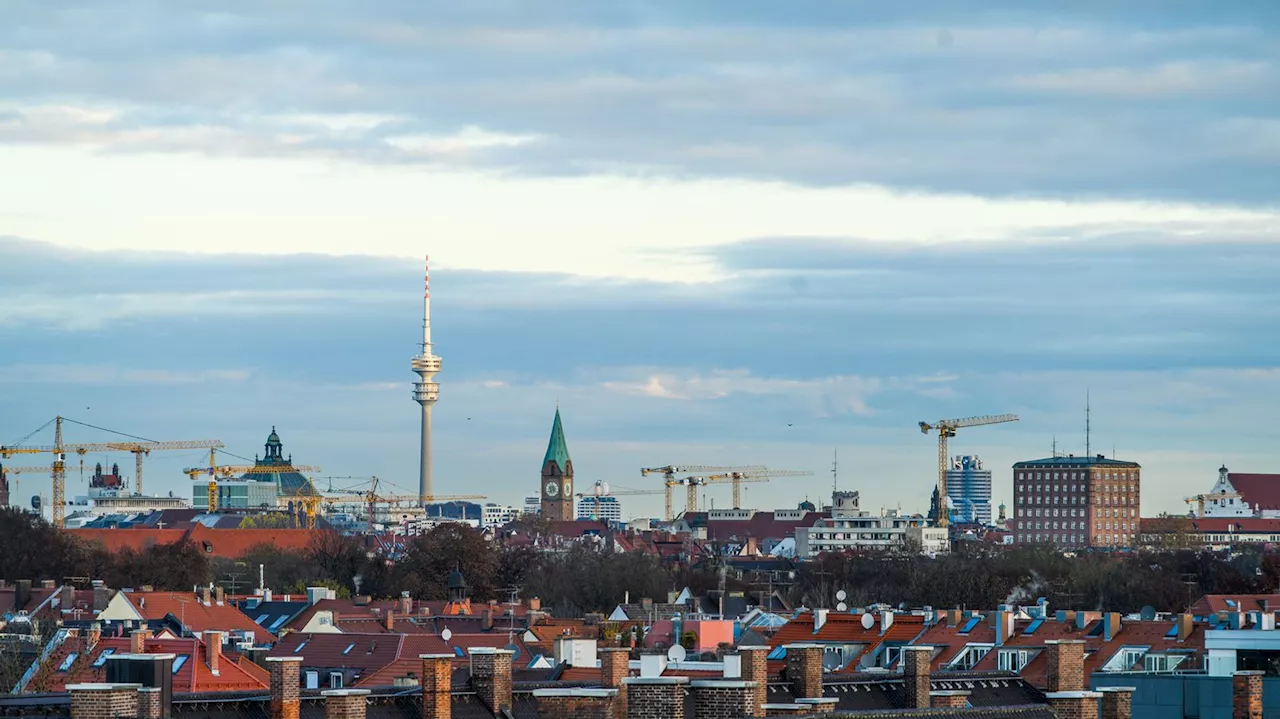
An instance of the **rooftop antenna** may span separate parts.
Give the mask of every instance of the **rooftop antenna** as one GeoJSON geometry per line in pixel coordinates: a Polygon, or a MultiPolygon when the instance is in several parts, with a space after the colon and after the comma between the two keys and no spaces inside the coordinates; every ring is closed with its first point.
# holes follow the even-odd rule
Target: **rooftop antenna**
{"type": "Polygon", "coordinates": [[[1057,459],[1058,455],[1056,448],[1056,434],[1053,436],[1051,448],[1051,456],[1057,459]]]}
{"type": "Polygon", "coordinates": [[[1086,457],[1092,457],[1091,448],[1091,406],[1089,390],[1087,388],[1086,397],[1086,457]]]}
{"type": "Polygon", "coordinates": [[[833,448],[833,460],[831,472],[833,477],[833,497],[838,488],[838,448],[833,448]]]}

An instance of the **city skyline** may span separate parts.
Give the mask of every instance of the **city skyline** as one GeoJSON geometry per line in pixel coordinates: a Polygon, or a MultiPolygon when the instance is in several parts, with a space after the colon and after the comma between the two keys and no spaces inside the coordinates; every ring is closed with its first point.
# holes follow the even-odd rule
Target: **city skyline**
{"type": "MultiPolygon", "coordinates": [[[[1181,498],[1209,490],[1222,463],[1239,472],[1280,472],[1270,419],[1280,399],[1280,341],[1275,340],[1280,272],[1277,9],[1265,4],[1081,4],[1044,14],[1010,3],[925,3],[908,12],[879,7],[646,4],[644,8],[568,2],[529,15],[503,4],[337,9],[311,17],[234,1],[215,14],[116,0],[65,13],[54,3],[17,3],[0,32],[0,205],[0,444],[19,439],[57,414],[148,438],[219,437],[233,453],[252,456],[273,424],[298,461],[323,466],[325,475],[374,475],[416,494],[421,410],[412,403],[405,363],[421,350],[422,255],[434,264],[433,338],[449,356],[446,393],[433,409],[435,491],[516,505],[538,488],[538,464],[558,401],[581,489],[600,479],[617,488],[659,488],[638,469],[672,463],[755,464],[814,473],[746,487],[746,504],[765,510],[830,496],[830,453],[840,450],[840,488],[860,490],[863,504],[925,513],[937,474],[934,438],[920,436],[916,422],[1006,412],[1022,417],[1016,425],[962,429],[950,452],[981,456],[993,475],[993,505],[1010,502],[1013,463],[1085,449],[1085,393],[1092,397],[1094,450],[1143,465],[1143,515],[1186,511],[1181,498]]],[[[182,468],[195,456],[149,456],[147,489],[191,496],[182,468]]],[[[661,497],[627,497],[626,511],[661,516],[661,497]]],[[[23,474],[15,504],[49,481],[23,474]]],[[[67,495],[84,486],[72,466],[67,495]]],[[[727,507],[728,487],[707,495],[727,507]]]]}

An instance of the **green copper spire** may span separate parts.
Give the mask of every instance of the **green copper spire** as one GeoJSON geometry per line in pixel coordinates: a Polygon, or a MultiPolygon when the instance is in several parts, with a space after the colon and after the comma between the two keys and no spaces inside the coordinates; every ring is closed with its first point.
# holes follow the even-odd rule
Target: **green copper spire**
{"type": "Polygon", "coordinates": [[[543,466],[545,467],[547,462],[555,462],[557,467],[562,473],[566,471],[567,464],[570,459],[564,435],[559,408],[557,407],[549,442],[544,459],[543,466]]]}

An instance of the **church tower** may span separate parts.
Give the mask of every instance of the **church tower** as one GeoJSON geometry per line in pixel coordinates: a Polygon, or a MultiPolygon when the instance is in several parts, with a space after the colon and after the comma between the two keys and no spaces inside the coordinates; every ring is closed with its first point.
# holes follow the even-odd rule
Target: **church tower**
{"type": "Polygon", "coordinates": [[[540,486],[541,512],[542,517],[554,521],[570,521],[575,520],[573,488],[573,466],[568,451],[563,431],[559,408],[557,407],[549,442],[542,466],[540,486]]]}

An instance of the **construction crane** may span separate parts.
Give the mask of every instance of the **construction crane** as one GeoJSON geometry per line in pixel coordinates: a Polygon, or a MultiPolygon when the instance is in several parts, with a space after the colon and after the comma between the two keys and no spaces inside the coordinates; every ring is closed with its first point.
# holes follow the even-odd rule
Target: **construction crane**
{"type": "Polygon", "coordinates": [[[931,424],[922,421],[918,423],[921,432],[926,435],[932,430],[938,431],[938,458],[937,503],[935,507],[938,527],[949,527],[947,483],[946,473],[948,465],[948,439],[955,436],[957,429],[1019,421],[1018,416],[1011,414],[977,416],[957,419],[941,420],[931,424]]]}
{"type": "Polygon", "coordinates": [[[715,482],[732,481],[732,505],[734,509],[741,509],[741,484],[745,481],[766,481],[772,478],[802,476],[811,476],[813,472],[797,470],[770,470],[762,467],[757,470],[736,471],[707,477],[708,482],[715,482]]]}
{"type": "Polygon", "coordinates": [[[8,458],[14,454],[52,453],[54,457],[51,468],[53,491],[51,513],[54,526],[62,529],[65,525],[65,460],[67,453],[78,453],[82,466],[84,455],[93,452],[127,451],[135,454],[136,464],[135,491],[140,494],[142,490],[142,457],[152,451],[165,450],[182,450],[224,447],[219,440],[197,440],[165,442],[148,440],[121,442],[64,444],[63,439],[63,417],[57,416],[55,420],[55,437],[53,446],[32,446],[0,447],[0,458],[8,458]]]}
{"type": "Polygon", "coordinates": [[[689,505],[696,507],[696,490],[692,484],[677,479],[677,474],[694,473],[704,473],[757,472],[766,471],[765,467],[757,465],[748,466],[676,465],[641,469],[641,475],[646,477],[656,473],[663,476],[665,483],[665,508],[664,517],[666,521],[671,521],[673,517],[673,509],[672,492],[674,486],[686,485],[687,493],[686,511],[697,511],[688,509],[689,505]],[[693,497],[692,503],[688,501],[688,497],[693,497]]]}
{"type": "MultiPolygon", "coordinates": [[[[217,477],[229,478],[233,475],[317,472],[322,468],[315,466],[287,464],[279,465],[217,465],[215,448],[210,448],[209,466],[189,468],[182,470],[193,481],[197,481],[200,475],[207,475],[209,479],[207,486],[207,511],[214,512],[218,509],[217,477]]],[[[308,523],[314,526],[314,520],[320,499],[317,495],[302,495],[297,498],[307,510],[308,523]]]]}
{"type": "Polygon", "coordinates": [[[363,497],[366,504],[368,531],[372,534],[377,504],[393,504],[403,502],[411,502],[416,506],[424,506],[439,501],[476,500],[487,499],[485,495],[427,495],[425,503],[421,495],[383,495],[378,491],[381,480],[375,476],[368,478],[368,489],[349,488],[330,490],[331,493],[359,496],[363,497]]]}
{"type": "Polygon", "coordinates": [[[600,497],[641,496],[650,496],[660,494],[667,494],[670,490],[636,490],[624,489],[620,491],[611,490],[607,483],[597,480],[594,484],[591,493],[578,493],[574,496],[580,499],[585,498],[594,498],[594,518],[598,520],[600,516],[600,497]]]}

